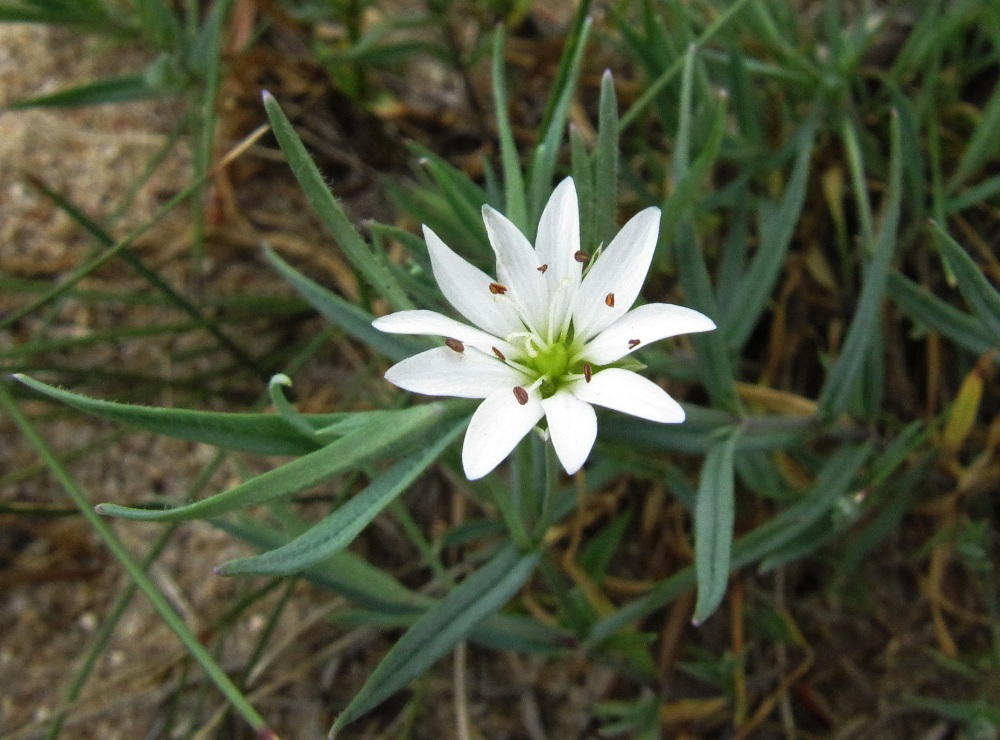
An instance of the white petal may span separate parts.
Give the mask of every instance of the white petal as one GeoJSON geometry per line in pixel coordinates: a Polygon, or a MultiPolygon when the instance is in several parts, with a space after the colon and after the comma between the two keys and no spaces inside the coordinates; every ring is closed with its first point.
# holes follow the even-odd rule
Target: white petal
{"type": "Polygon", "coordinates": [[[386,372],[385,379],[404,390],[426,395],[471,398],[484,398],[501,388],[509,390],[528,381],[523,373],[507,365],[491,355],[484,354],[468,347],[464,352],[457,352],[447,347],[439,347],[421,353],[397,363],[386,372]]]}
{"type": "Polygon", "coordinates": [[[572,178],[566,178],[554,190],[541,215],[536,238],[536,251],[540,263],[548,266],[544,275],[549,287],[550,323],[556,330],[566,324],[572,305],[572,300],[580,283],[583,265],[573,256],[580,250],[580,228],[579,209],[576,191],[572,178]]]}
{"type": "Polygon", "coordinates": [[[585,341],[598,333],[626,313],[636,300],[645,280],[656,245],[660,218],[659,208],[650,207],[635,215],[620,231],[589,270],[576,294],[573,307],[573,318],[576,336],[585,341]]]}
{"type": "Polygon", "coordinates": [[[594,374],[589,384],[584,380],[574,381],[568,389],[580,400],[653,421],[668,423],[682,422],[685,417],[684,411],[677,402],[656,384],[633,372],[617,368],[609,368],[594,374]]]}
{"type": "Polygon", "coordinates": [[[547,328],[548,300],[548,289],[544,275],[539,269],[541,264],[535,251],[527,239],[514,224],[503,215],[488,205],[484,205],[482,211],[489,239],[497,258],[497,280],[508,288],[508,295],[522,311],[523,318],[536,330],[543,331],[547,328]]]}
{"type": "Polygon", "coordinates": [[[661,339],[688,333],[695,333],[713,330],[717,327],[710,318],[694,310],[677,305],[656,303],[640,306],[630,311],[601,332],[588,343],[582,357],[594,365],[607,365],[636,350],[661,339]]]}
{"type": "Polygon", "coordinates": [[[475,480],[481,478],[490,472],[504,459],[508,456],[517,444],[537,423],[543,416],[543,411],[537,392],[530,392],[527,404],[521,405],[515,397],[512,386],[494,392],[484,400],[473,415],[466,433],[462,455],[463,467],[468,480],[475,480]]]}
{"type": "Polygon", "coordinates": [[[494,346],[507,357],[513,359],[519,355],[519,350],[514,346],[499,338],[446,316],[429,310],[410,310],[397,312],[377,319],[371,323],[374,328],[387,333],[440,336],[455,339],[489,354],[494,346]]]}
{"type": "Polygon", "coordinates": [[[513,332],[523,330],[516,311],[510,300],[503,295],[490,292],[490,284],[495,282],[488,275],[472,265],[455,253],[428,227],[423,226],[424,233],[436,281],[444,296],[460,314],[477,326],[495,335],[505,337],[513,332]]]}
{"type": "Polygon", "coordinates": [[[571,393],[565,390],[541,401],[548,423],[548,427],[556,453],[562,465],[568,474],[573,474],[583,466],[596,440],[597,429],[596,415],[591,405],[578,399],[571,393]]]}

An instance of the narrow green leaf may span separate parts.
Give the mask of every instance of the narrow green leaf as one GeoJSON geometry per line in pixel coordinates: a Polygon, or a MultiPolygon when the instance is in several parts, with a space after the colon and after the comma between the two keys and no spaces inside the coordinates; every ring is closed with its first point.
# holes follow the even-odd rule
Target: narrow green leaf
{"type": "Polygon", "coordinates": [[[901,198],[901,164],[899,119],[894,113],[891,120],[890,133],[891,142],[890,169],[887,198],[874,255],[865,274],[856,312],[849,328],[839,356],[828,374],[818,401],[822,416],[830,420],[845,410],[854,396],[869,352],[882,352],[882,347],[873,345],[873,338],[879,335],[874,328],[881,315],[881,304],[885,291],[889,267],[893,254],[900,214],[901,198]]]}
{"type": "Polygon", "coordinates": [[[591,579],[598,584],[602,583],[613,558],[614,553],[618,550],[627,528],[632,519],[632,511],[627,509],[599,531],[589,540],[579,558],[580,565],[591,579]]]}
{"type": "MultiPolygon", "coordinates": [[[[480,220],[475,231],[469,230],[463,220],[456,219],[451,205],[443,193],[426,182],[414,184],[404,184],[384,179],[383,184],[386,194],[398,210],[410,216],[413,220],[430,228],[447,244],[456,246],[470,262],[482,268],[487,268],[495,257],[480,220]]],[[[421,245],[419,254],[426,254],[426,248],[420,239],[421,245]]],[[[417,176],[426,175],[422,171],[417,176]]]]}
{"type": "Polygon", "coordinates": [[[18,3],[0,2],[0,22],[22,22],[55,25],[78,26],[92,32],[116,36],[131,36],[130,19],[115,4],[100,0],[22,0],[18,3]]]}
{"type": "Polygon", "coordinates": [[[328,188],[323,178],[288,119],[272,95],[264,92],[264,106],[279,144],[293,172],[316,215],[335,238],[347,257],[375,290],[397,309],[411,309],[413,305],[387,266],[380,261],[358,233],[328,188]]]}
{"type": "Polygon", "coordinates": [[[375,458],[408,437],[416,436],[439,422],[445,408],[443,404],[427,404],[399,411],[389,412],[326,446],[223,492],[194,503],[173,508],[157,510],[132,508],[113,504],[100,504],[97,508],[100,514],[149,521],[179,521],[212,517],[295,493],[315,485],[334,475],[352,469],[362,462],[375,458]]]}
{"type": "MultiPolygon", "coordinates": [[[[569,109],[581,67],[592,20],[589,16],[583,22],[578,33],[572,34],[564,51],[556,81],[550,96],[551,115],[543,125],[540,141],[536,149],[531,166],[528,198],[529,214],[529,231],[525,233],[532,241],[545,203],[551,193],[556,164],[567,121],[569,109]]],[[[586,1],[580,7],[587,5],[586,1]]]]}
{"type": "Polygon", "coordinates": [[[951,215],[996,197],[1000,190],[1000,173],[985,180],[970,188],[948,199],[942,209],[942,213],[937,216],[941,218],[944,214],[951,215]]]}
{"type": "MultiPolygon", "coordinates": [[[[871,445],[844,446],[831,455],[820,471],[813,486],[804,493],[801,501],[789,507],[763,525],[737,539],[732,546],[730,568],[736,570],[759,560],[791,540],[825,514],[847,491],[861,466],[871,452],[871,445]]],[[[691,565],[658,583],[651,591],[595,624],[585,642],[585,647],[593,647],[603,642],[623,628],[659,609],[695,585],[696,581],[695,566],[691,565]]]]}
{"type": "MultiPolygon", "coordinates": [[[[727,115],[727,107],[723,98],[715,107],[706,140],[699,154],[687,167],[675,170],[675,180],[670,193],[661,205],[660,245],[657,252],[662,256],[666,252],[663,245],[673,238],[680,222],[692,216],[694,206],[702,195],[705,178],[718,158],[724,138],[727,115]]],[[[685,131],[685,138],[691,134],[688,127],[685,131]]]]}
{"type": "Polygon", "coordinates": [[[728,582],[734,522],[734,466],[736,443],[740,432],[734,431],[726,439],[715,444],[706,457],[701,472],[694,517],[695,537],[695,559],[698,594],[692,622],[696,625],[703,623],[715,610],[723,599],[728,582]]]}
{"type": "MultiPolygon", "coordinates": [[[[241,363],[251,369],[263,379],[267,376],[255,360],[251,357],[197,307],[168,283],[159,272],[150,268],[140,256],[126,245],[118,253],[119,257],[169,300],[173,304],[203,325],[206,330],[213,335],[226,350],[241,363]]],[[[79,224],[98,242],[112,250],[117,249],[114,240],[101,225],[91,219],[77,206],[39,180],[30,178],[34,186],[79,224]]]]}
{"type": "Polygon", "coordinates": [[[372,709],[425,671],[459,642],[465,639],[473,628],[484,619],[498,610],[515,594],[531,575],[539,557],[537,551],[521,555],[513,545],[507,545],[483,567],[465,580],[428,611],[401,637],[374,671],[359,692],[335,722],[330,733],[333,737],[339,729],[372,709]]]}
{"type": "Polygon", "coordinates": [[[463,419],[436,437],[429,446],[407,457],[376,478],[362,491],[304,533],[280,548],[255,556],[229,561],[218,570],[223,575],[270,574],[285,575],[300,571],[348,546],[359,533],[418,477],[465,428],[467,421],[463,419]]]}
{"type": "MultiPolygon", "coordinates": [[[[427,608],[433,601],[430,597],[411,591],[391,575],[369,563],[362,557],[347,550],[343,550],[308,568],[301,574],[303,578],[333,593],[344,597],[366,608],[386,612],[405,613],[427,608]]],[[[208,521],[217,528],[263,551],[271,550],[287,544],[294,535],[268,525],[248,515],[238,515],[224,518],[213,518],[208,521]]]]}
{"type": "Polygon", "coordinates": [[[550,92],[539,130],[544,133],[552,128],[554,120],[560,116],[558,109],[562,104],[562,92],[575,87],[573,80],[578,72],[578,66],[571,60],[585,44],[587,35],[592,19],[590,15],[591,0],[582,0],[577,6],[565,35],[565,39],[559,65],[550,92]]]}
{"type": "MultiPolygon", "coordinates": [[[[675,62],[648,85],[642,95],[632,105],[621,118],[619,125],[619,132],[623,131],[632,124],[645,108],[649,106],[681,70],[684,63],[683,58],[677,58],[675,62]]],[[[750,0],[737,0],[716,17],[716,18],[696,39],[693,46],[700,46],[710,39],[736,15],[750,0]]]]}
{"type": "Polygon", "coordinates": [[[140,26],[143,30],[144,36],[156,47],[162,49],[176,49],[182,41],[183,31],[180,21],[164,0],[135,0],[132,4],[140,26]]]}
{"type": "MultiPolygon", "coordinates": [[[[542,623],[528,617],[514,614],[494,613],[475,626],[469,634],[468,641],[492,650],[513,652],[546,656],[554,656],[565,652],[568,646],[574,644],[574,636],[570,631],[563,628],[542,623]]],[[[370,626],[385,630],[392,629],[409,629],[422,615],[425,608],[418,612],[394,610],[390,611],[358,610],[339,612],[334,616],[335,623],[348,627],[370,626]]]]}
{"type": "Polygon", "coordinates": [[[505,33],[502,25],[497,27],[494,39],[492,59],[492,84],[498,137],[505,184],[505,215],[523,232],[528,232],[527,207],[523,175],[507,107],[507,99],[504,51],[505,33]]]}
{"type": "Polygon", "coordinates": [[[977,317],[964,313],[898,272],[893,271],[889,274],[887,283],[888,293],[901,309],[915,321],[935,331],[940,332],[957,344],[978,355],[984,353],[997,344],[984,322],[977,317]]]}
{"type": "Polygon", "coordinates": [[[871,250],[875,240],[874,219],[869,198],[862,153],[857,131],[852,119],[845,117],[841,134],[848,157],[848,164],[851,175],[852,187],[858,212],[863,240],[866,250],[871,250]]]}
{"type": "Polygon", "coordinates": [[[737,451],[762,451],[788,448],[801,442],[804,437],[816,431],[817,420],[809,417],[739,416],[719,410],[683,403],[687,418],[683,424],[661,424],[628,418],[618,414],[602,414],[600,424],[602,440],[624,445],[633,451],[666,451],[705,454],[711,449],[722,430],[738,423],[744,429],[737,443],[737,451]]]}
{"type": "Polygon", "coordinates": [[[0,406],[21,430],[25,437],[35,449],[94,532],[101,538],[116,560],[146,597],[157,614],[176,636],[191,656],[201,667],[210,681],[215,684],[234,710],[240,714],[258,736],[275,736],[264,720],[181,617],[173,606],[161,592],[148,573],[131,555],[108,524],[95,514],[88,499],[40,436],[29,420],[25,417],[11,397],[4,383],[0,383],[0,406]]]}
{"type": "Polygon", "coordinates": [[[411,143],[410,150],[419,157],[419,162],[429,173],[445,198],[451,210],[451,218],[461,223],[462,228],[476,236],[473,244],[482,244],[489,243],[482,216],[482,207],[486,200],[486,194],[463,173],[459,171],[446,161],[425,148],[411,143]]]}
{"type": "Polygon", "coordinates": [[[989,160],[994,158],[1000,145],[1000,88],[994,88],[989,100],[984,107],[974,130],[949,182],[949,190],[954,190],[971,176],[979,171],[989,160]]]}
{"type": "MultiPolygon", "coordinates": [[[[680,279],[690,306],[719,322],[719,312],[704,256],[697,239],[692,217],[688,215],[679,225],[677,231],[677,259],[680,279]]],[[[735,388],[734,373],[723,333],[717,330],[706,334],[699,334],[692,337],[705,385],[713,401],[722,408],[735,412],[741,407],[735,388]]],[[[692,44],[684,58],[679,124],[674,157],[673,175],[675,182],[682,182],[688,170],[691,147],[693,107],[693,78],[696,49],[692,44]]],[[[665,236],[662,227],[660,234],[661,243],[665,236]]]]}
{"type": "Polygon", "coordinates": [[[733,568],[739,568],[760,560],[791,541],[829,512],[832,507],[847,493],[859,470],[872,452],[871,444],[849,446],[845,445],[828,457],[817,475],[814,483],[802,496],[800,501],[784,510],[765,524],[736,541],[733,550],[733,568]]]}
{"type": "Polygon", "coordinates": [[[176,94],[179,90],[168,87],[153,86],[143,73],[98,81],[68,88],[49,94],[31,97],[8,105],[8,109],[15,110],[40,107],[76,107],[109,104],[138,100],[165,95],[176,94]]]}
{"type": "Polygon", "coordinates": [[[959,289],[970,306],[989,331],[994,344],[1000,344],[1000,292],[990,284],[983,272],[960,245],[936,221],[930,221],[932,231],[947,263],[953,273],[959,289]]]}
{"type": "MultiPolygon", "coordinates": [[[[321,445],[320,441],[295,429],[279,416],[272,414],[244,413],[225,413],[151,407],[105,401],[91,398],[54,387],[24,375],[15,375],[16,379],[31,388],[51,398],[83,412],[168,436],[208,444],[227,449],[265,455],[301,455],[316,451],[321,445]]],[[[336,415],[315,416],[316,425],[326,425],[333,422],[336,415]]]]}
{"type": "Polygon", "coordinates": [[[762,211],[760,221],[759,246],[744,275],[737,285],[735,294],[728,299],[726,312],[722,319],[723,329],[730,343],[737,347],[744,347],[767,306],[782,269],[804,205],[817,122],[816,117],[810,117],[796,137],[798,143],[795,163],[783,196],[775,208],[762,211]]]}
{"type": "Polygon", "coordinates": [[[600,242],[594,236],[594,219],[597,206],[595,199],[595,183],[593,158],[587,150],[583,137],[575,126],[570,126],[570,137],[571,173],[577,193],[580,221],[580,238],[581,248],[592,255],[600,242]]]}
{"type": "Polygon", "coordinates": [[[272,265],[298,292],[307,301],[323,316],[372,349],[395,361],[399,361],[415,354],[427,348],[427,344],[410,338],[387,334],[374,329],[371,324],[375,317],[298,272],[273,251],[269,248],[265,248],[265,256],[272,265]]]}
{"type": "Polygon", "coordinates": [[[284,394],[283,388],[291,388],[293,384],[291,379],[282,372],[273,376],[268,385],[268,390],[272,404],[280,417],[289,425],[308,437],[314,437],[317,431],[310,421],[293,407],[284,394]]]}
{"type": "Polygon", "coordinates": [[[848,541],[843,543],[842,551],[836,561],[837,579],[847,578],[869,558],[870,554],[897,526],[906,514],[912,510],[912,505],[921,491],[921,482],[927,474],[931,459],[926,455],[923,459],[899,476],[882,485],[884,491],[879,491],[883,498],[881,511],[874,517],[868,517],[860,530],[848,541]]]}
{"type": "Polygon", "coordinates": [[[600,95],[598,133],[594,156],[594,229],[593,238],[595,246],[599,244],[608,245],[617,232],[618,178],[619,137],[618,132],[618,107],[613,78],[610,70],[606,70],[602,77],[600,95]]]}

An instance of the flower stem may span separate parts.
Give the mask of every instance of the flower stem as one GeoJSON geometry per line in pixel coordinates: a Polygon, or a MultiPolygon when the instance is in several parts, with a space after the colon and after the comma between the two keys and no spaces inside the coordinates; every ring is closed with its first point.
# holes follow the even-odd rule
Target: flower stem
{"type": "Polygon", "coordinates": [[[533,539],[537,542],[541,542],[552,523],[554,509],[553,504],[558,486],[559,470],[558,459],[550,437],[544,444],[545,468],[545,476],[544,485],[541,489],[541,499],[539,503],[539,518],[534,531],[533,539]]]}

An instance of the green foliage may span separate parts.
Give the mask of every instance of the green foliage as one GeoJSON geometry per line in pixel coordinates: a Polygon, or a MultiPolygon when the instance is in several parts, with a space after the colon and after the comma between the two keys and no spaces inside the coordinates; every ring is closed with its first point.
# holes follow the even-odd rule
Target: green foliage
{"type": "MultiPolygon", "coordinates": [[[[95,240],[99,251],[55,286],[0,277],[0,287],[31,299],[0,320],[5,330],[62,300],[139,301],[79,285],[100,266],[121,257],[156,294],[148,300],[186,314],[186,322],[105,332],[82,338],[41,338],[0,352],[9,370],[53,370],[30,362],[42,352],[205,329],[230,361],[262,382],[280,367],[290,373],[331,337],[349,338],[366,364],[356,380],[362,403],[321,414],[301,414],[285,394],[288,376],[272,376],[269,398],[277,413],[195,411],[107,401],[19,375],[20,382],[54,402],[122,424],[231,452],[293,457],[212,495],[131,506],[100,504],[99,513],[159,523],[203,519],[260,551],[220,566],[221,575],[300,576],[349,602],[334,618],[341,627],[404,631],[333,725],[341,731],[412,682],[465,639],[491,648],[556,656],[572,645],[641,686],[634,699],[605,701],[595,710],[606,736],[656,737],[662,725],[654,653],[642,622],[696,588],[693,623],[704,626],[727,600],[727,587],[804,563],[831,592],[858,578],[922,500],[945,484],[962,493],[954,519],[928,547],[947,542],[991,619],[997,614],[995,543],[974,492],[990,462],[986,418],[997,402],[991,381],[1000,348],[1000,290],[986,232],[995,227],[1000,87],[978,88],[1000,60],[1000,16],[988,2],[930,3],[851,14],[837,2],[822,3],[814,23],[786,2],[615,2],[604,22],[578,3],[533,130],[526,136],[516,96],[526,73],[509,74],[506,52],[517,25],[492,27],[493,13],[516,19],[532,11],[527,2],[479,10],[470,48],[460,48],[449,29],[463,6],[429,1],[412,15],[364,21],[374,2],[288,3],[293,15],[307,30],[332,19],[346,30],[339,40],[310,36],[313,54],[340,91],[363,106],[378,107],[380,79],[427,55],[470,84],[469,69],[479,57],[490,67],[494,119],[484,128],[483,175],[475,178],[428,144],[411,142],[412,178],[387,180],[384,189],[403,216],[426,225],[487,271],[494,260],[480,213],[486,202],[502,210],[531,240],[554,181],[572,173],[579,196],[584,249],[592,253],[611,239],[626,214],[648,205],[661,206],[661,229],[646,298],[686,304],[714,318],[720,330],[640,351],[649,374],[684,399],[685,423],[667,426],[601,413],[599,444],[585,473],[563,481],[544,445],[530,438],[515,452],[508,476],[449,487],[475,504],[473,519],[443,525],[415,520],[406,494],[423,476],[459,479],[455,441],[466,427],[471,405],[459,400],[386,408],[386,396],[364,377],[433,345],[373,329],[374,316],[390,309],[448,308],[436,289],[423,240],[388,217],[359,232],[310,155],[289,106],[264,93],[264,111],[283,155],[310,205],[361,286],[361,306],[323,286],[265,246],[264,259],[302,298],[283,306],[255,300],[253,315],[278,319],[313,308],[332,328],[286,354],[249,352],[244,334],[222,325],[211,299],[196,300],[165,279],[131,247],[152,222],[123,237],[42,184],[42,192],[95,240]],[[634,560],[649,496],[666,490],[690,524],[672,548],[670,565],[651,576],[634,560]],[[349,549],[379,517],[393,520],[419,559],[405,579],[349,549]],[[926,374],[935,378],[926,409],[894,392],[898,378],[923,389],[926,374]],[[322,484],[322,516],[303,520],[295,501],[322,484]],[[878,56],[896,17],[909,23],[889,60],[878,56]],[[617,77],[600,69],[610,49],[617,77]],[[641,586],[618,591],[626,572],[641,586]],[[962,396],[959,384],[969,377],[976,393],[962,396]],[[932,373],[908,365],[938,362],[932,373]]],[[[0,21],[55,23],[152,46],[159,55],[145,71],[24,101],[13,107],[87,105],[182,93],[195,110],[195,182],[164,209],[198,196],[211,170],[221,45],[230,3],[218,0],[201,15],[196,3],[25,0],[0,4],[0,21]]],[[[258,731],[265,723],[180,621],[144,572],[120,546],[4,386],[0,400],[85,516],[236,711],[258,731]]],[[[745,656],[734,651],[690,649],[679,664],[688,675],[734,697],[745,656]]],[[[988,681],[967,701],[921,696],[911,702],[976,731],[997,726],[988,681]]],[[[798,645],[800,636],[781,605],[763,607],[782,645],[798,645]]]]}

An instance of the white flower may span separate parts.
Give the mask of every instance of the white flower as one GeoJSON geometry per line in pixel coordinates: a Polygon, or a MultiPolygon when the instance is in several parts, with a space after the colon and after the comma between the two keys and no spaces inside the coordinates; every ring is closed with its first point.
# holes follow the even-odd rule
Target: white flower
{"type": "Polygon", "coordinates": [[[660,217],[658,208],[647,208],[632,218],[583,274],[589,256],[580,251],[578,201],[571,177],[557,186],[541,215],[535,249],[508,219],[488,205],[483,207],[484,222],[497,259],[497,280],[462,259],[425,225],[424,233],[435,278],[444,296],[474,327],[429,310],[403,311],[377,319],[372,325],[385,332],[447,337],[445,346],[422,352],[391,367],[384,377],[400,388],[421,394],[484,399],[470,420],[463,447],[463,467],[470,481],[483,477],[507,457],[521,439],[545,417],[555,452],[567,473],[575,473],[587,459],[596,438],[595,404],[653,421],[671,423],[685,420],[681,406],[656,384],[616,364],[640,346],[675,335],[713,330],[716,325],[707,317],[691,309],[669,304],[648,304],[629,310],[639,295],[655,249],[660,217]]]}

